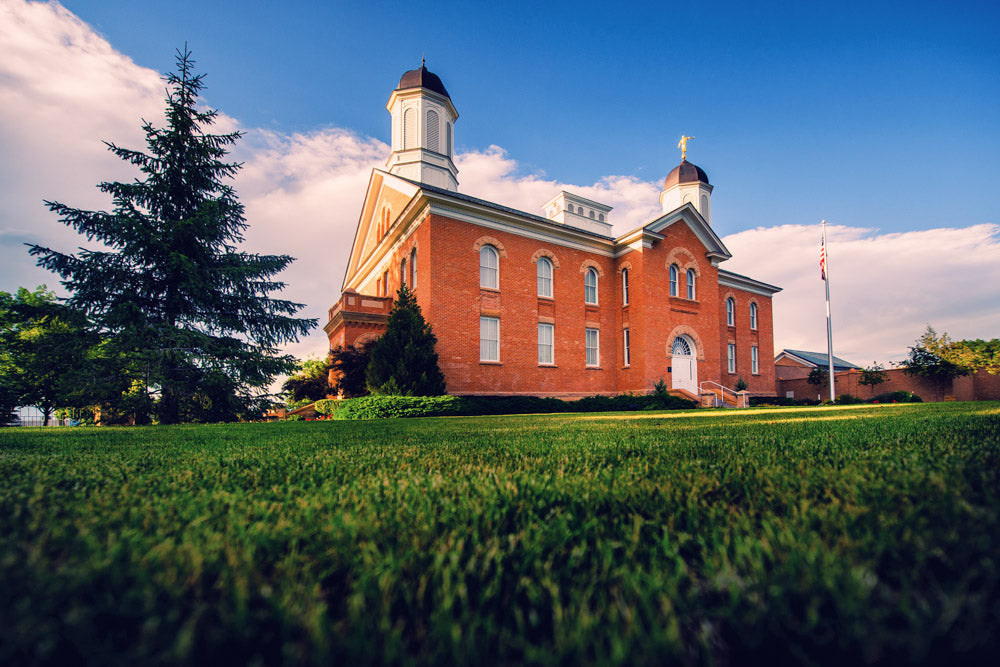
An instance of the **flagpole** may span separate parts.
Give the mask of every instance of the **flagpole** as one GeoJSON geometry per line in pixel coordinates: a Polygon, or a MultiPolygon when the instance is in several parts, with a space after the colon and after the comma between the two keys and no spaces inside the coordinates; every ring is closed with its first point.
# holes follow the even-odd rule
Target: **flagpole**
{"type": "Polygon", "coordinates": [[[832,322],[831,317],[830,294],[829,255],[827,251],[826,228],[825,218],[822,222],[823,230],[823,276],[825,284],[826,298],[826,314],[828,346],[829,384],[829,393],[831,402],[835,401],[835,387],[834,364],[832,336],[832,322]]]}

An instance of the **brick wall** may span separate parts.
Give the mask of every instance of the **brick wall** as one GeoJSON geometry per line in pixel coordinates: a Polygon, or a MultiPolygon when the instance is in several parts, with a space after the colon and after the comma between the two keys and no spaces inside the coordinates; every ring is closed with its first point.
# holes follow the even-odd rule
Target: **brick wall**
{"type": "MultiPolygon", "coordinates": [[[[417,251],[417,301],[438,338],[437,351],[449,394],[522,394],[570,397],[628,392],[646,393],[660,377],[671,387],[671,343],[682,332],[695,341],[698,381],[711,380],[732,388],[741,375],[749,384],[751,393],[770,394],[775,390],[771,298],[718,286],[718,271],[705,256],[705,248],[686,224],[674,224],[662,231],[665,238],[649,247],[616,257],[550,243],[434,214],[416,223],[409,235],[397,241],[389,257],[360,290],[375,295],[384,275],[389,302],[399,286],[401,260],[411,261],[411,250],[417,251]],[[498,317],[500,322],[500,363],[480,362],[480,316],[498,317]],[[479,248],[487,242],[499,251],[499,290],[479,287],[479,248]],[[538,364],[538,322],[554,324],[553,365],[538,364]],[[553,264],[553,298],[537,296],[537,259],[546,255],[553,264]],[[586,365],[585,329],[599,329],[599,366],[586,365]],[[598,272],[598,304],[585,304],[584,276],[590,266],[598,272]],[[725,373],[725,345],[732,338],[738,345],[738,366],[735,374],[725,373]],[[734,327],[725,326],[724,292],[737,299],[737,320],[734,327]],[[669,266],[673,263],[679,267],[678,296],[669,295],[669,266]],[[696,271],[696,299],[687,299],[687,268],[696,271]],[[751,373],[750,345],[759,346],[759,373],[751,373]],[[629,269],[629,304],[623,304],[622,269],[629,269]],[[623,331],[627,326],[630,334],[630,364],[624,364],[623,331]],[[749,303],[758,303],[758,329],[750,329],[749,303]]],[[[331,345],[353,343],[376,330],[379,325],[345,318],[342,325],[334,326],[334,309],[328,326],[331,345]]]]}
{"type": "MultiPolygon", "coordinates": [[[[873,388],[859,384],[862,371],[854,370],[835,373],[835,388],[837,395],[850,394],[867,400],[875,395],[896,391],[907,391],[919,396],[925,401],[937,401],[952,398],[959,400],[1000,400],[1000,376],[992,376],[982,371],[972,375],[943,382],[938,386],[932,381],[916,376],[907,375],[903,369],[891,369],[886,371],[887,381],[873,388]]],[[[790,390],[796,398],[816,399],[818,395],[823,400],[827,400],[829,395],[828,382],[821,386],[809,385],[805,378],[777,379],[776,388],[778,397],[785,397],[790,390]]]]}

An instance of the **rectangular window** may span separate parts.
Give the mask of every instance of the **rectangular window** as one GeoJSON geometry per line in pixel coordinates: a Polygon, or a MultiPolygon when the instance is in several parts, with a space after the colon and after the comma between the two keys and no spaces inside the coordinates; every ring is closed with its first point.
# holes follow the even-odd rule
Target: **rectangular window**
{"type": "Polygon", "coordinates": [[[751,370],[752,374],[759,374],[759,354],[757,346],[751,346],[751,370]]]}
{"type": "Polygon", "coordinates": [[[499,318],[491,317],[480,317],[480,360],[488,362],[499,362],[499,318]]]}
{"type": "Polygon", "coordinates": [[[388,281],[389,274],[388,270],[383,272],[382,283],[382,290],[383,288],[382,296],[388,296],[389,292],[388,281]]]}
{"type": "Polygon", "coordinates": [[[629,305],[629,269],[623,269],[622,274],[623,305],[629,305]]]}
{"type": "Polygon", "coordinates": [[[538,363],[541,365],[550,365],[554,363],[553,347],[554,335],[554,325],[549,323],[538,323],[538,363]]]}
{"type": "Polygon", "coordinates": [[[630,330],[627,328],[623,328],[623,362],[626,367],[630,365],[630,330]]]}
{"type": "Polygon", "coordinates": [[[586,365],[590,367],[595,367],[599,365],[599,329],[586,328],[586,365]]]}
{"type": "Polygon", "coordinates": [[[732,374],[732,373],[736,373],[736,343],[729,343],[727,348],[728,366],[728,372],[732,374]]]}

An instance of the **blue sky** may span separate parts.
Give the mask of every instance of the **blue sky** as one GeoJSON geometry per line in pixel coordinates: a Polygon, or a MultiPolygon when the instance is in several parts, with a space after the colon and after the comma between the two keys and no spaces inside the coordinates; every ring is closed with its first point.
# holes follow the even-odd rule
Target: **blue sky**
{"type": "Polygon", "coordinates": [[[1000,36],[1000,2],[732,3],[635,3],[621,8],[612,3],[542,2],[477,3],[90,1],[68,0],[65,5],[138,63],[162,72],[170,68],[172,51],[186,41],[209,78],[208,101],[248,125],[297,132],[331,124],[384,140],[388,137],[387,92],[425,53],[430,69],[442,76],[462,116],[455,131],[458,150],[480,150],[497,143],[518,160],[521,169],[568,182],[593,182],[609,173],[661,179],[677,161],[676,142],[681,133],[695,136],[689,155],[730,195],[715,202],[726,232],[757,224],[814,222],[822,218],[894,231],[931,228],[946,223],[996,221],[1000,203],[1000,36]]]}
{"type": "MultiPolygon", "coordinates": [[[[687,157],[706,170],[713,184],[713,225],[735,256],[725,267],[784,287],[775,301],[776,347],[825,350],[823,291],[817,267],[820,218],[830,221],[836,352],[857,363],[900,359],[927,323],[958,338],[1000,336],[1000,2],[684,3],[401,3],[67,0],[61,4],[0,1],[0,219],[0,291],[58,281],[33,265],[20,244],[29,240],[68,250],[82,243],[40,205],[44,197],[83,207],[106,207],[93,188],[98,181],[136,175],[106,155],[101,139],[141,148],[140,117],[155,121],[163,108],[160,74],[173,68],[173,53],[186,42],[207,78],[205,101],[225,114],[223,125],[247,132],[235,155],[246,164],[236,184],[251,225],[249,249],[299,257],[286,274],[287,296],[306,304],[305,314],[321,319],[337,296],[368,173],[388,155],[389,118],[384,105],[403,72],[419,65],[421,54],[445,83],[460,114],[455,131],[460,190],[534,213],[561,188],[616,206],[610,217],[618,233],[652,219],[661,180],[679,160],[678,137],[694,134],[687,157]]],[[[322,353],[326,344],[321,331],[291,349],[295,354],[322,353]]]]}

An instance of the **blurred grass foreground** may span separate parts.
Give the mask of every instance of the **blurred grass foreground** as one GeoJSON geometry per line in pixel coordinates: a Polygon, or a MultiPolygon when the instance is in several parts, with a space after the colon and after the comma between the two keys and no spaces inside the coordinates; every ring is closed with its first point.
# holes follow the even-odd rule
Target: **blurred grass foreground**
{"type": "Polygon", "coordinates": [[[558,415],[128,428],[6,429],[0,432],[0,663],[7,665],[92,664],[747,664],[764,660],[779,664],[990,664],[1000,650],[1000,403],[935,404],[592,415],[558,415]]]}

